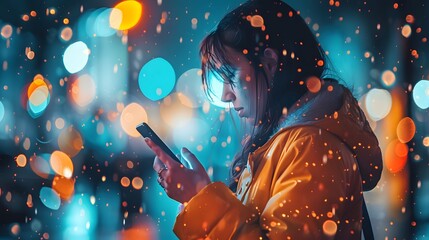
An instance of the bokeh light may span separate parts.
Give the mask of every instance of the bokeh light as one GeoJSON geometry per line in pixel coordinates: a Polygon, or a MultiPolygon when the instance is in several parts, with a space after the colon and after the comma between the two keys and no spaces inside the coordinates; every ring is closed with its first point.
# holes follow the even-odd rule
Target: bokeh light
{"type": "Polygon", "coordinates": [[[420,80],[414,87],[412,92],[413,98],[414,101],[417,106],[422,109],[426,109],[429,108],[429,80],[420,80]]]}
{"type": "Polygon", "coordinates": [[[370,118],[375,121],[377,121],[382,119],[388,115],[391,109],[392,105],[392,99],[391,95],[387,90],[374,88],[367,93],[365,101],[365,106],[370,118]]]}
{"type": "Polygon", "coordinates": [[[324,234],[330,236],[335,236],[336,232],[337,232],[337,228],[338,228],[336,223],[332,220],[326,220],[323,224],[323,226],[322,226],[324,234]]]}
{"type": "Polygon", "coordinates": [[[131,182],[129,178],[125,176],[121,178],[120,182],[123,187],[129,187],[131,182]]]}
{"type": "Polygon", "coordinates": [[[27,159],[25,155],[23,154],[19,154],[16,158],[16,162],[19,167],[25,167],[27,163],[27,159]]]}
{"type": "Polygon", "coordinates": [[[76,78],[72,78],[72,79],[69,83],[69,89],[68,94],[73,103],[80,107],[84,107],[90,104],[94,99],[96,95],[96,87],[95,83],[89,74],[85,74],[76,78]]]}
{"type": "Polygon", "coordinates": [[[63,62],[65,67],[68,72],[73,74],[74,73],[81,71],[86,65],[88,61],[89,57],[90,51],[86,44],[82,41],[78,41],[68,46],[64,53],[63,58],[63,62]]]}
{"type": "Polygon", "coordinates": [[[390,87],[391,86],[395,83],[396,79],[396,78],[395,74],[391,71],[389,70],[387,70],[383,72],[381,78],[383,83],[386,87],[390,87]]]}
{"type": "Polygon", "coordinates": [[[402,171],[405,166],[407,161],[408,151],[408,146],[397,139],[393,139],[388,145],[385,151],[384,157],[384,161],[386,168],[387,169],[392,173],[396,173],[402,171]]]}
{"type": "Polygon", "coordinates": [[[113,9],[111,8],[102,8],[100,12],[97,12],[97,15],[95,19],[94,27],[94,31],[97,37],[98,36],[103,37],[107,37],[111,36],[116,33],[116,30],[110,26],[110,17],[113,9]]]}
{"type": "Polygon", "coordinates": [[[46,207],[51,209],[53,210],[57,210],[59,209],[61,204],[61,200],[59,195],[56,191],[49,187],[42,187],[40,190],[40,192],[39,197],[41,201],[46,207]]]}
{"type": "Polygon", "coordinates": [[[69,179],[62,176],[55,176],[52,183],[52,187],[55,192],[59,194],[59,196],[61,199],[66,200],[70,199],[73,195],[75,187],[75,179],[69,179]]]}
{"type": "Polygon", "coordinates": [[[144,65],[140,71],[138,79],[139,86],[142,93],[148,98],[153,101],[159,100],[167,96],[173,89],[175,84],[176,78],[175,72],[173,68],[169,62],[162,58],[156,58],[151,60],[144,65]]]}
{"type": "Polygon", "coordinates": [[[72,177],[74,168],[73,163],[69,156],[63,152],[59,151],[55,151],[51,154],[50,161],[50,165],[55,173],[59,175],[63,176],[67,178],[71,178],[72,177]]]}
{"type": "Polygon", "coordinates": [[[424,138],[422,142],[423,142],[423,146],[428,147],[429,147],[429,136],[425,137],[424,138]]]}
{"type": "Polygon", "coordinates": [[[12,26],[8,24],[6,25],[4,25],[1,30],[1,36],[6,39],[10,38],[12,34],[13,30],[12,26]]]}
{"type": "Polygon", "coordinates": [[[411,25],[405,24],[402,28],[401,32],[402,36],[405,36],[403,37],[407,38],[411,35],[412,31],[411,27],[409,26],[411,25]]]}
{"type": "Polygon", "coordinates": [[[160,114],[163,121],[167,123],[170,127],[175,128],[180,124],[184,122],[187,122],[193,115],[193,109],[188,107],[187,106],[182,104],[182,103],[179,99],[179,94],[175,93],[164,98],[159,108],[160,110],[160,114]]]}
{"type": "Polygon", "coordinates": [[[53,174],[53,170],[52,172],[49,162],[51,154],[43,153],[42,154],[34,155],[30,157],[30,166],[33,172],[39,176],[46,179],[47,178],[52,174],[53,174]]]}
{"type": "Polygon", "coordinates": [[[34,77],[34,78],[32,82],[30,84],[27,90],[27,95],[28,99],[27,106],[27,110],[30,116],[34,118],[41,116],[46,109],[50,101],[50,86],[44,81],[46,81],[42,75],[38,74],[34,77]]]}
{"type": "Polygon", "coordinates": [[[120,120],[122,129],[130,136],[133,137],[139,137],[141,136],[137,130],[136,131],[136,126],[141,123],[143,122],[147,122],[148,118],[147,114],[145,110],[142,106],[137,103],[133,102],[126,106],[123,110],[121,114],[120,120]]]}
{"type": "Polygon", "coordinates": [[[135,26],[139,21],[141,17],[143,8],[140,2],[130,0],[126,0],[116,5],[111,12],[110,15],[109,21],[112,28],[120,30],[126,30],[131,28],[135,26]]]}
{"type": "Polygon", "coordinates": [[[416,127],[414,121],[410,117],[406,117],[402,119],[401,119],[397,127],[397,132],[398,140],[403,143],[406,143],[410,141],[414,136],[416,131],[416,127]]]}
{"type": "Polygon", "coordinates": [[[71,126],[67,128],[63,130],[62,130],[58,138],[58,145],[60,150],[69,156],[72,157],[76,156],[81,150],[83,146],[83,140],[81,134],[73,127],[71,126]]]}
{"type": "Polygon", "coordinates": [[[3,119],[5,114],[5,109],[3,104],[1,100],[0,103],[0,123],[3,119]]]}
{"type": "MultiPolygon", "coordinates": [[[[77,193],[71,198],[71,202],[67,206],[65,213],[65,220],[63,223],[63,239],[80,239],[84,240],[88,239],[95,239],[94,233],[97,228],[98,222],[97,216],[98,212],[97,207],[93,204],[92,204],[90,195],[86,193],[77,193]]],[[[95,199],[92,195],[94,202],[95,204],[95,199]]],[[[106,219],[102,219],[101,221],[106,219]]]]}
{"type": "Polygon", "coordinates": [[[321,80],[317,77],[313,77],[315,76],[308,78],[306,81],[306,85],[308,90],[312,93],[316,93],[320,91],[322,85],[321,80]]]}
{"type": "Polygon", "coordinates": [[[143,180],[139,177],[134,177],[131,184],[132,184],[133,188],[137,190],[140,190],[143,186],[143,180]]]}
{"type": "Polygon", "coordinates": [[[60,31],[60,35],[59,35],[61,40],[65,42],[66,42],[70,41],[73,35],[73,30],[69,27],[65,27],[60,31]]]}
{"type": "Polygon", "coordinates": [[[186,106],[194,108],[201,107],[206,100],[207,102],[207,98],[205,95],[201,78],[202,70],[197,68],[193,68],[185,72],[178,78],[176,86],[176,92],[181,94],[185,97],[183,101],[181,97],[178,99],[186,106]]]}

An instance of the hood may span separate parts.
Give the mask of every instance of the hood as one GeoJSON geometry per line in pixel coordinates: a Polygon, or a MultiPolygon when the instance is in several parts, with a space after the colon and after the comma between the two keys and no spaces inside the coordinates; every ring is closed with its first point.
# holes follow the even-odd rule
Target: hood
{"type": "Polygon", "coordinates": [[[363,190],[366,191],[373,189],[377,184],[381,176],[382,168],[382,156],[378,141],[356,100],[348,89],[338,83],[330,82],[326,82],[321,90],[316,94],[309,93],[303,96],[297,103],[295,109],[291,108],[291,111],[280,125],[278,130],[300,125],[308,125],[317,126],[326,130],[348,145],[350,149],[354,154],[357,160],[361,174],[363,190]]]}

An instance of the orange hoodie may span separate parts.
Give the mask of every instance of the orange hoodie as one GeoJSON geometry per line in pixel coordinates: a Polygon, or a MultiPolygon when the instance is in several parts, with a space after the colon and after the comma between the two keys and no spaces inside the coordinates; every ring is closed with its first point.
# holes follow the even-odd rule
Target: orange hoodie
{"type": "Polygon", "coordinates": [[[300,100],[303,104],[296,110],[290,113],[276,132],[265,144],[249,155],[247,167],[241,175],[236,193],[231,192],[225,184],[217,182],[208,185],[193,197],[177,217],[173,232],[181,239],[327,239],[361,239],[361,229],[363,190],[370,190],[375,186],[380,178],[382,167],[381,155],[377,140],[369,126],[364,115],[349,90],[335,83],[330,83],[334,90],[326,88],[314,96],[306,95],[300,100]]]}

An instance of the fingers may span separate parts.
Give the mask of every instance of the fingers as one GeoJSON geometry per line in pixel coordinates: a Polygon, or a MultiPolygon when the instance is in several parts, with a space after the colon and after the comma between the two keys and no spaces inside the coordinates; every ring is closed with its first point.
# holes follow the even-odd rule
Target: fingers
{"type": "Polygon", "coordinates": [[[170,169],[177,167],[179,164],[175,161],[167,154],[157,145],[149,138],[145,138],[145,141],[146,143],[157,156],[162,163],[170,169]]]}
{"type": "Polygon", "coordinates": [[[203,171],[205,172],[205,170],[201,163],[199,161],[195,156],[194,154],[190,152],[187,148],[183,147],[181,150],[182,155],[183,157],[186,161],[191,169],[198,171],[198,172],[203,171]]]}

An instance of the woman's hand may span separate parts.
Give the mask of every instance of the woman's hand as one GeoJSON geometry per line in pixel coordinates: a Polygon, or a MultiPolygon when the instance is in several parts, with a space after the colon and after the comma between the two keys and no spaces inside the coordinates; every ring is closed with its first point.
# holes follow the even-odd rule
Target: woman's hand
{"type": "Polygon", "coordinates": [[[158,173],[158,183],[162,186],[169,197],[181,203],[187,202],[203,188],[211,182],[209,177],[204,168],[195,156],[187,148],[182,148],[181,152],[182,158],[182,163],[187,164],[189,168],[177,162],[165,153],[161,148],[148,138],[144,138],[147,144],[156,155],[153,166],[154,170],[158,173]]]}

